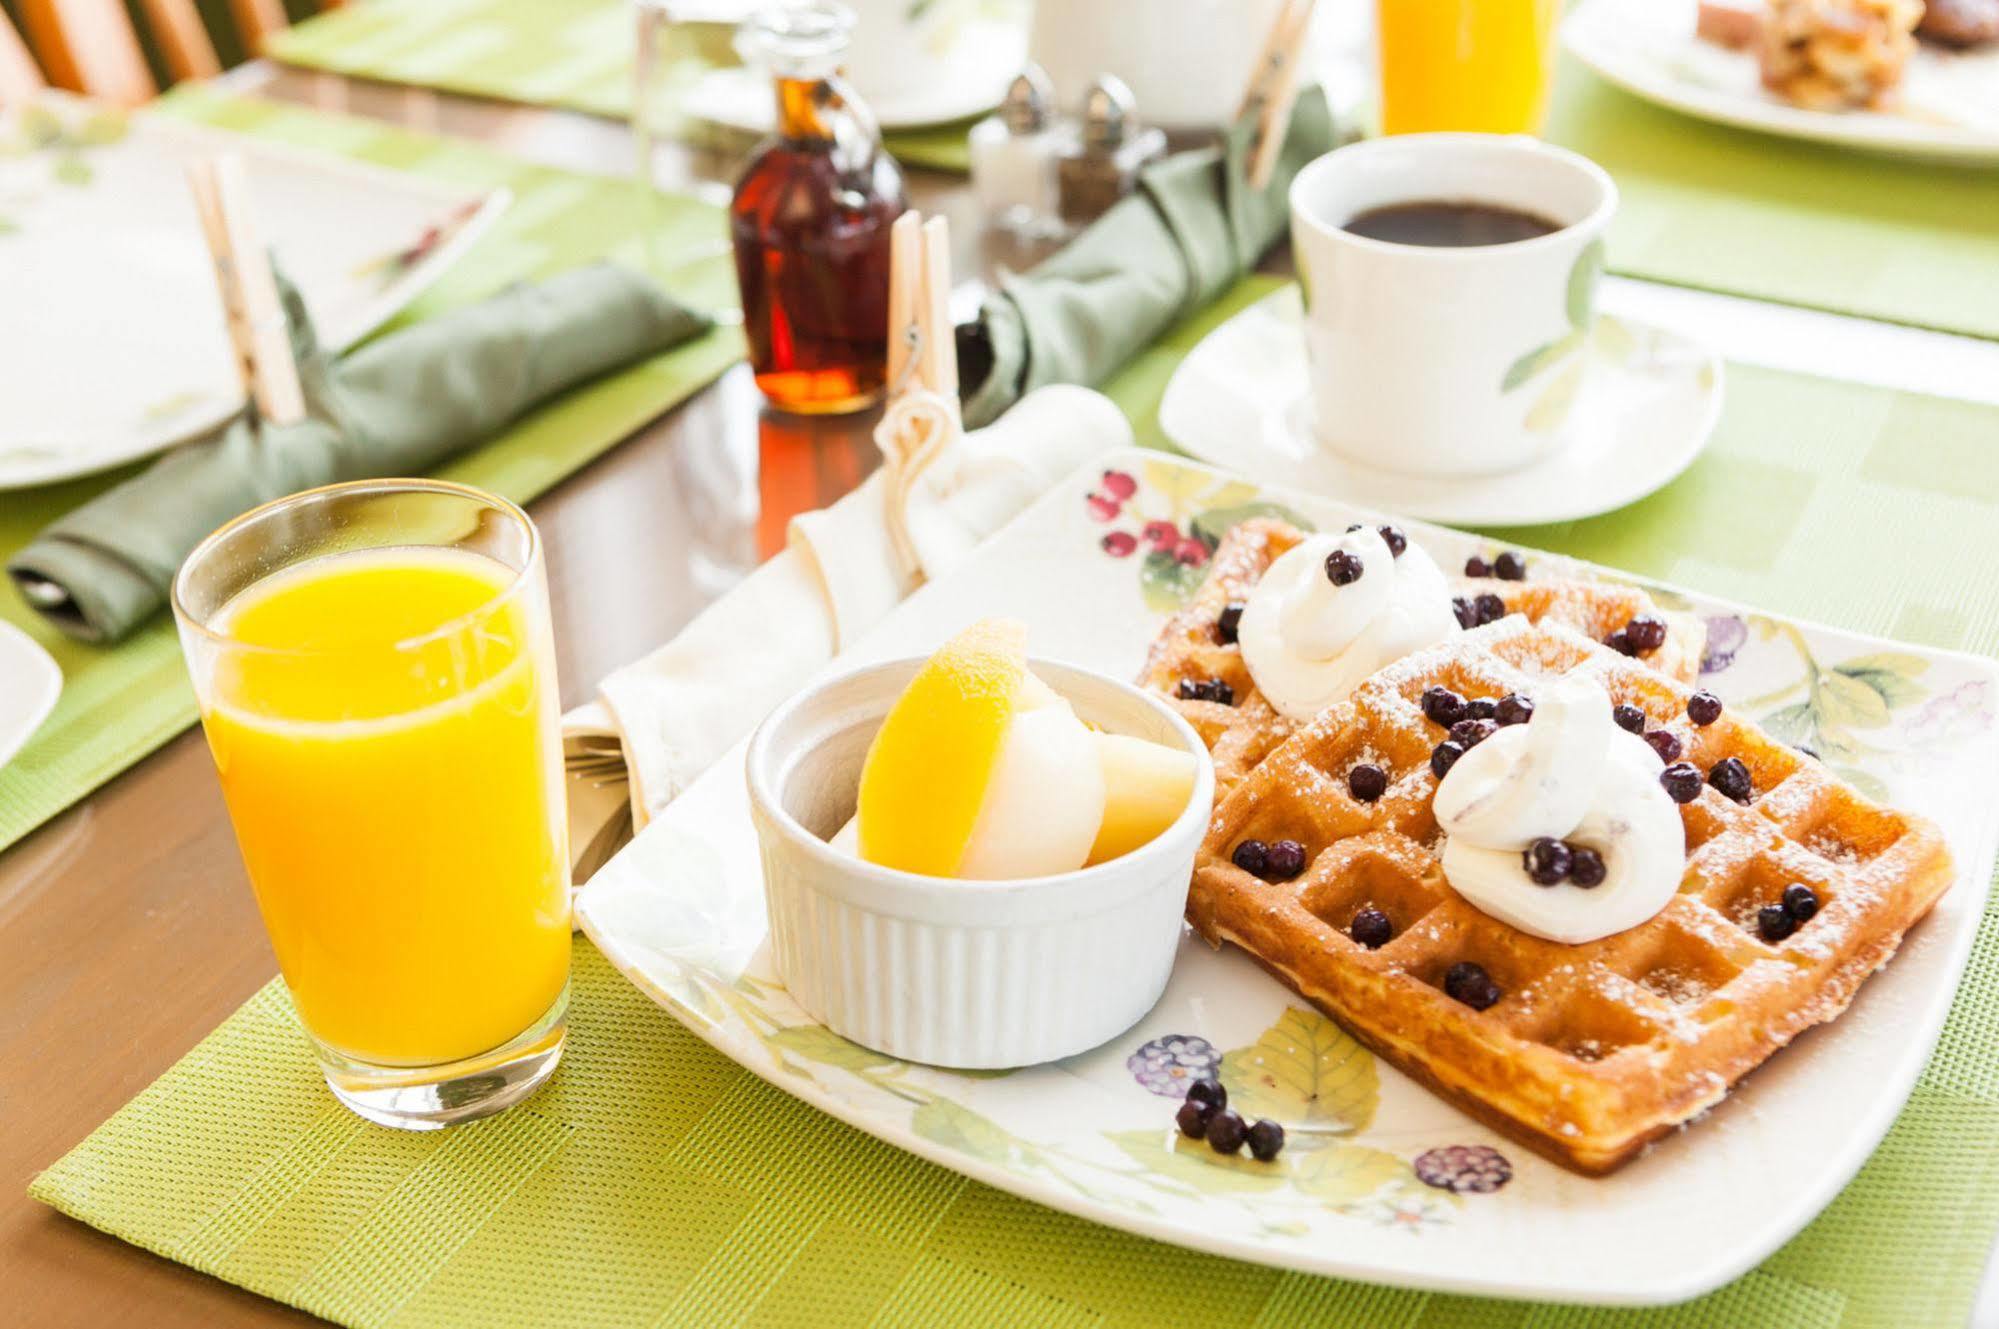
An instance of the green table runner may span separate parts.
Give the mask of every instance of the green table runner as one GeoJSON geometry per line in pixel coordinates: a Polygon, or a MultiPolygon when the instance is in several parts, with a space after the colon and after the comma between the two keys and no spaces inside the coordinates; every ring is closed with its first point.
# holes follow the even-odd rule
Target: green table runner
{"type": "MultiPolygon", "coordinates": [[[[1736,1283],[1682,1307],[1648,1312],[1554,1307],[1385,1289],[1287,1273],[1182,1251],[1042,1209],[898,1152],[764,1085],[655,1008],[579,939],[570,1044],[563,1068],[534,1101],[495,1120],[421,1137],[368,1127],[336,1106],[321,1086],[281,985],[273,983],[32,1187],[36,1197],[125,1239],[280,1300],[353,1325],[483,1325],[499,1321],[653,1325],[1201,1324],[1346,1329],[1896,1328],[1963,1323],[1999,1218],[1999,1069],[1990,1053],[1999,1018],[1999,905],[1992,906],[1938,1051],[1901,1118],[1855,1182],[1800,1236],[1736,1283]]],[[[1708,453],[1672,487],[1618,515],[1522,532],[1520,538],[1794,613],[1941,646],[1999,651],[1999,616],[1963,603],[1959,587],[1999,585],[1999,454],[1980,444],[1999,430],[1999,410],[1734,365],[1727,415],[1708,453]]],[[[1112,389],[1146,435],[1170,367],[1216,322],[1272,287],[1258,279],[1147,354],[1112,389]]]]}
{"type": "MultiPolygon", "coordinates": [[[[400,317],[406,322],[486,295],[513,281],[541,277],[605,255],[641,262],[640,205],[629,183],[535,167],[469,146],[347,118],[188,90],[161,103],[170,114],[478,187],[508,186],[515,200],[486,236],[400,317]]],[[[20,626],[55,655],[66,677],[59,707],[26,749],[0,770],[0,850],[190,725],[196,713],[171,621],[165,615],[114,649],[85,646],[55,632],[9,590],[0,591],[0,616],[20,626]]],[[[725,328],[562,398],[439,473],[525,502],[706,384],[741,355],[740,334],[725,328]]],[[[720,213],[706,204],[662,197],[657,215],[665,250],[716,255],[674,273],[675,293],[702,309],[734,307],[735,287],[720,213]]],[[[4,495],[0,503],[0,561],[18,549],[48,521],[138,469],[130,466],[103,476],[4,495]]]]}
{"type": "Polygon", "coordinates": [[[1595,160],[1614,176],[1622,201],[1607,249],[1612,270],[1639,277],[1984,337],[1999,338],[1999,171],[1989,166],[1934,165],[1730,128],[1655,106],[1604,83],[1570,57],[1563,60],[1548,137],[1595,160]]]}
{"type": "MultiPolygon", "coordinates": [[[[301,67],[524,104],[553,106],[626,120],[632,111],[635,27],[631,0],[376,0],[331,11],[277,35],[265,45],[265,55],[301,67]]],[[[889,131],[883,138],[890,152],[903,163],[959,173],[969,170],[968,124],[889,131]]]]}

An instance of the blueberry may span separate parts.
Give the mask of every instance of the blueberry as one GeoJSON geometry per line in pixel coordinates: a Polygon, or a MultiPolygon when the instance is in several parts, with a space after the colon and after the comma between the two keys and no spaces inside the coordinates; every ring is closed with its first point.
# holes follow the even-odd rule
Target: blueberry
{"type": "Polygon", "coordinates": [[[1248,1128],[1247,1143],[1251,1154],[1256,1160],[1266,1162],[1273,1160],[1282,1149],[1285,1141],[1284,1129],[1273,1120],[1261,1118],[1248,1128]]]}
{"type": "Polygon", "coordinates": [[[1612,718],[1618,726],[1633,734],[1643,735],[1647,726],[1647,717],[1644,712],[1635,706],[1628,704],[1620,704],[1613,707],[1612,718]]]}
{"type": "Polygon", "coordinates": [[[1708,781],[1719,792],[1738,803],[1747,805],[1753,789],[1751,774],[1745,764],[1736,757],[1728,757],[1715,764],[1709,772],[1708,781]]]}
{"type": "Polygon", "coordinates": [[[1499,986],[1480,965],[1466,961],[1461,961],[1451,966],[1445,977],[1444,989],[1447,995],[1472,1009],[1483,1011],[1495,1004],[1503,994],[1499,986]]]}
{"type": "Polygon", "coordinates": [[[1578,846],[1572,848],[1572,852],[1569,879],[1574,885],[1584,889],[1591,889],[1601,884],[1607,876],[1607,868],[1599,852],[1587,847],[1578,846]]]}
{"type": "Polygon", "coordinates": [[[1469,630],[1479,626],[1477,612],[1471,601],[1463,596],[1454,596],[1452,600],[1453,611],[1461,629],[1469,630]]]}
{"type": "Polygon", "coordinates": [[[1800,923],[1807,921],[1817,913],[1820,906],[1819,898],[1812,888],[1802,883],[1794,883],[1786,887],[1781,898],[1782,907],[1790,917],[1800,923]]]}
{"type": "Polygon", "coordinates": [[[1664,764],[1671,764],[1680,758],[1683,750],[1681,741],[1668,730],[1653,730],[1643,735],[1644,739],[1654,749],[1664,764]]]}
{"type": "Polygon", "coordinates": [[[1392,525],[1384,525],[1378,528],[1378,533],[1390,549],[1392,556],[1398,558],[1406,551],[1407,543],[1406,535],[1399,528],[1392,525]]]}
{"type": "Polygon", "coordinates": [[[1685,804],[1694,801],[1699,795],[1703,782],[1698,769],[1686,762],[1676,762],[1661,772],[1660,783],[1674,803],[1685,804]]]}
{"type": "Polygon", "coordinates": [[[1667,627],[1663,620],[1651,615],[1640,615],[1632,619],[1623,629],[1631,643],[1634,653],[1641,654],[1655,651],[1665,644],[1668,634],[1667,627]]]}
{"type": "Polygon", "coordinates": [[[1335,549],[1327,556],[1325,564],[1326,575],[1333,585],[1342,587],[1353,583],[1361,577],[1365,569],[1363,561],[1356,555],[1344,549],[1335,549]]]}
{"type": "Polygon", "coordinates": [[[1271,844],[1266,851],[1266,876],[1268,880],[1279,881],[1292,879],[1302,873],[1306,865],[1306,856],[1302,845],[1294,840],[1284,839],[1271,844]]]}
{"type": "Polygon", "coordinates": [[[1195,1081],[1188,1089],[1185,1095],[1186,1100],[1198,1103],[1212,1110],[1225,1106],[1227,1101],[1226,1091],[1219,1081],[1211,1077],[1195,1081]]]}
{"type": "Polygon", "coordinates": [[[1235,694],[1231,685],[1221,679],[1211,679],[1208,684],[1208,695],[1207,699],[1225,706],[1234,706],[1236,699],[1235,694]]]}
{"type": "Polygon", "coordinates": [[[1386,791],[1388,784],[1387,775],[1378,765],[1362,762],[1351,769],[1348,776],[1349,791],[1356,800],[1366,803],[1376,802],[1386,791]]]}
{"type": "Polygon", "coordinates": [[[1433,749],[1430,762],[1431,771],[1440,780],[1445,777],[1454,764],[1465,753],[1465,748],[1454,741],[1446,740],[1433,749]]]}
{"type": "Polygon", "coordinates": [[[1349,932],[1355,942],[1371,950],[1386,944],[1392,938],[1392,924],[1384,912],[1367,906],[1356,913],[1351,922],[1349,932]]]}
{"type": "Polygon", "coordinates": [[[1794,745],[1796,751],[1814,760],[1820,760],[1820,754],[1814,749],[1804,744],[1794,745]]]}
{"type": "Polygon", "coordinates": [[[1212,1150],[1225,1155],[1234,1154],[1240,1150],[1247,1139],[1248,1129],[1242,1117],[1233,1109],[1223,1108],[1211,1115],[1207,1123],[1206,1138],[1212,1150]]]}
{"type": "Polygon", "coordinates": [[[1531,881],[1543,886],[1555,886],[1569,875],[1573,860],[1572,851],[1566,843],[1552,837],[1543,836],[1532,841],[1523,853],[1523,867],[1531,881]]]}
{"type": "Polygon", "coordinates": [[[1463,749],[1469,750],[1498,730],[1497,722],[1491,719],[1481,719],[1467,718],[1456,723],[1449,729],[1449,739],[1463,749]]]}
{"type": "Polygon", "coordinates": [[[1205,1135],[1213,1109],[1209,1105],[1195,1101],[1190,1095],[1176,1111],[1175,1121],[1182,1134],[1193,1139],[1202,1139],[1205,1135]]]}
{"type": "Polygon", "coordinates": [[[1686,709],[1687,716],[1695,725],[1706,726],[1715,722],[1720,716],[1723,710],[1723,704],[1719,698],[1711,692],[1704,690],[1693,693],[1687,702],[1686,709]]]}
{"type": "Polygon", "coordinates": [[[1205,684],[1189,679],[1180,679],[1175,695],[1181,700],[1201,700],[1205,690],[1205,684]]]}
{"type": "Polygon", "coordinates": [[[1464,575],[1468,578],[1484,578],[1492,575],[1492,567],[1485,559],[1476,555],[1467,558],[1464,567],[1464,575]]]}
{"type": "Polygon", "coordinates": [[[1180,680],[1176,694],[1180,700],[1207,701],[1232,706],[1235,702],[1235,695],[1232,686],[1218,677],[1205,680],[1180,680]]]}
{"type": "Polygon", "coordinates": [[[1493,563],[1493,573],[1498,579],[1510,581],[1523,581],[1526,575],[1526,565],[1523,556],[1516,551],[1509,550],[1499,554],[1493,563]]]}
{"type": "Polygon", "coordinates": [[[1465,716],[1466,700],[1453,690],[1439,685],[1433,685],[1425,690],[1422,695],[1420,705],[1427,718],[1447,729],[1465,716]]]}
{"type": "Polygon", "coordinates": [[[1526,723],[1530,720],[1534,712],[1534,704],[1531,699],[1516,693],[1509,693],[1497,701],[1494,717],[1502,727],[1526,723]]]}
{"type": "Polygon", "coordinates": [[[1465,716],[1470,719],[1479,720],[1497,719],[1498,704],[1493,698],[1472,698],[1466,704],[1465,716]]]}
{"type": "Polygon", "coordinates": [[[1781,905],[1770,905],[1760,908],[1757,914],[1757,930],[1765,941],[1776,943],[1788,938],[1796,931],[1799,922],[1781,905]]]}
{"type": "Polygon", "coordinates": [[[1614,631],[1604,638],[1604,644],[1619,653],[1626,656],[1633,656],[1638,652],[1626,628],[1621,628],[1614,631]]]}
{"type": "Polygon", "coordinates": [[[1221,644],[1234,644],[1238,641],[1240,620],[1246,608],[1244,602],[1229,602],[1221,612],[1216,623],[1215,634],[1221,644]]]}
{"type": "Polygon", "coordinates": [[[1364,523],[1355,522],[1350,524],[1345,529],[1345,533],[1350,534],[1364,529],[1364,523]]]}
{"type": "Polygon", "coordinates": [[[1473,603],[1479,625],[1482,625],[1496,621],[1505,616],[1507,612],[1504,602],[1497,594],[1486,592],[1477,596],[1473,603]]]}
{"type": "Polygon", "coordinates": [[[1267,847],[1261,840],[1247,839],[1237,845],[1231,856],[1233,864],[1244,871],[1259,877],[1263,876],[1267,868],[1267,847]]]}

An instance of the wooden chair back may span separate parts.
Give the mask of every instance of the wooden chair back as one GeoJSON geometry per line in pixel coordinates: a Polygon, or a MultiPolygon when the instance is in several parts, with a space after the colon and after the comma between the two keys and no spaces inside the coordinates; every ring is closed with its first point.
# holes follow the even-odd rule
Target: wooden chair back
{"type": "MultiPolygon", "coordinates": [[[[38,56],[46,82],[119,104],[136,104],[155,96],[160,88],[147,64],[136,26],[121,0],[19,0],[28,44],[38,56]]],[[[138,5],[173,82],[211,77],[221,71],[216,51],[193,0],[138,0],[138,5]]],[[[287,27],[288,20],[281,0],[229,0],[229,10],[248,50],[256,54],[270,35],[287,27]]],[[[0,37],[0,81],[6,78],[7,50],[0,37]]],[[[341,0],[321,0],[322,7],[333,7],[341,0]]]]}
{"type": "Polygon", "coordinates": [[[28,98],[45,86],[41,74],[30,53],[4,12],[0,10],[0,107],[28,98]]]}

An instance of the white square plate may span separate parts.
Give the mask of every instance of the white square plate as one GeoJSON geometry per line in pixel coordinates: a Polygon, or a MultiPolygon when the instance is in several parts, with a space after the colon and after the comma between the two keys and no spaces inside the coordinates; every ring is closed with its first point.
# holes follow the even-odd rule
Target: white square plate
{"type": "MultiPolygon", "coordinates": [[[[1188,935],[1166,995],[1138,1026],[1099,1050],[1005,1075],[964,1075],[895,1061],[854,1046],[816,1024],[791,1001],[769,969],[757,846],[749,815],[740,746],[699,780],[586,886],[578,904],[583,928],[626,975],[712,1045],[777,1086],[891,1143],[1002,1189],[1097,1221],[1192,1248],[1311,1272],[1448,1291],[1595,1303],[1666,1303],[1702,1293],[1742,1273],[1807,1224],[1865,1161],[1898,1112],[1930,1052],[1968,954],[1993,867],[1999,770],[1993,665],[1977,658],[1886,643],[1656,587],[1661,601],[1707,615],[1712,633],[1706,685],[1789,741],[1807,743],[1870,794],[1934,819],[1947,835],[1961,874],[1954,888],[1842,1017],[1768,1063],[1707,1118],[1606,1180],[1576,1177],[1495,1135],[1371,1056],[1237,951],[1213,951],[1188,935]],[[1226,1055],[1254,1063],[1259,1045],[1293,1054],[1263,1062],[1256,1114],[1333,1127],[1333,1134],[1298,1134],[1273,1166],[1177,1143],[1171,1119],[1186,1077],[1226,1055]],[[1415,1160],[1451,1145],[1498,1152],[1510,1177],[1495,1191],[1461,1194],[1423,1181],[1415,1160]]],[[[1138,489],[1107,524],[1094,470],[1071,478],[986,544],[961,570],[915,594],[836,665],[927,653],[956,630],[989,614],[1025,619],[1035,653],[1132,677],[1162,620],[1202,579],[1201,555],[1230,523],[1275,504],[1321,528],[1372,515],[1336,502],[1257,487],[1207,467],[1132,450],[1103,463],[1134,478],[1138,489]],[[1177,549],[1112,553],[1109,531],[1139,532],[1151,520],[1174,523],[1177,549]]],[[[1460,533],[1408,522],[1407,532],[1449,568],[1491,544],[1460,533]]],[[[1529,575],[1611,575],[1549,555],[1532,555],[1529,575]]]]}

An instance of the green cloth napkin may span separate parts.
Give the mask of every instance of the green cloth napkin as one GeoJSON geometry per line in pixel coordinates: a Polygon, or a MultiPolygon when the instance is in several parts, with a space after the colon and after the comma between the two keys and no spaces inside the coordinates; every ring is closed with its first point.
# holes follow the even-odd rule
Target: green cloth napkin
{"type": "Polygon", "coordinates": [[[335,362],[319,352],[303,300],[287,287],[284,302],[307,404],[306,419],[277,427],[247,416],[206,440],[173,450],[145,471],[55,521],[7,563],[8,571],[31,605],[64,631],[94,644],[118,640],[163,607],[182,559],[212,530],[250,508],[288,494],[339,481],[419,474],[495,434],[532,407],[568,388],[685,342],[711,327],[709,316],[688,310],[629,267],[599,262],[534,284],[516,286],[486,300],[379,338],[335,362]]]}
{"type": "Polygon", "coordinates": [[[978,320],[958,330],[960,360],[966,367],[964,416],[972,428],[989,424],[1029,390],[1054,383],[1097,385],[1177,322],[1212,302],[1245,275],[1288,227],[1288,188],[1302,166],[1335,146],[1334,123],[1321,89],[1311,88],[1298,96],[1275,171],[1265,189],[1253,190],[1245,179],[1252,126],[1236,124],[1222,145],[1175,154],[1144,171],[1139,189],[1106,212],[1061,249],[1024,275],[1004,275],[999,290],[984,301],[978,320]]]}
{"type": "MultiPolygon", "coordinates": [[[[623,120],[632,115],[635,25],[631,0],[375,0],[330,10],[270,37],[262,54],[299,67],[522,104],[558,107],[623,120]]],[[[969,170],[968,122],[886,130],[883,144],[903,164],[963,174],[969,170]]],[[[691,21],[693,55],[718,66],[735,64],[732,24],[691,21]]]]}
{"type": "MultiPolygon", "coordinates": [[[[1222,1329],[1905,1329],[1964,1324],[1999,1216],[1999,898],[1993,901],[1937,1052],[1900,1119],[1852,1184],[1801,1234],[1738,1281],[1683,1306],[1645,1311],[1500,1302],[1317,1278],[1206,1256],[1093,1225],[968,1181],[846,1127],[729,1062],[621,979],[585,939],[576,942],[570,1041],[562,1069],[533,1101],[491,1121],[419,1137],[370,1127],[336,1106],[321,1084],[281,984],[273,983],[31,1187],[36,1198],[147,1249],[346,1325],[414,1328],[501,1323],[802,1326],[1148,1326],[1194,1322],[1222,1329]]],[[[1939,646],[1999,652],[1999,618],[1963,598],[1964,585],[1999,585],[1999,409],[1732,364],[1728,407],[1711,446],[1679,482],[1619,514],[1516,533],[1515,538],[1796,614],[1939,646]],[[1895,540],[1854,541],[1855,530],[1894,530],[1895,540]]],[[[1224,316],[1274,288],[1257,278],[1149,348],[1105,386],[1147,438],[1169,368],[1224,316]]]]}

